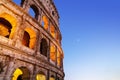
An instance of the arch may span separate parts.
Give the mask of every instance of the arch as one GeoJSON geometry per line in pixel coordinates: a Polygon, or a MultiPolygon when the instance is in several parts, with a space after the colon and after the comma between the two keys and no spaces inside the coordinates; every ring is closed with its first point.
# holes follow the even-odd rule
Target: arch
{"type": "Polygon", "coordinates": [[[38,8],[34,5],[30,5],[29,13],[33,18],[38,19],[39,12],[38,8]]]}
{"type": "Polygon", "coordinates": [[[41,39],[40,48],[40,53],[45,56],[47,57],[48,45],[46,39],[42,38],[44,39],[41,39]]]}
{"type": "Polygon", "coordinates": [[[44,28],[44,29],[48,30],[49,28],[49,22],[48,18],[44,15],[42,18],[42,25],[44,28]]]}
{"type": "Polygon", "coordinates": [[[14,35],[16,28],[17,23],[16,19],[12,16],[6,13],[2,13],[1,15],[0,13],[0,18],[5,20],[10,23],[12,28],[11,27],[11,32],[9,36],[10,39],[12,39],[14,35]]]}
{"type": "Polygon", "coordinates": [[[52,24],[50,27],[50,31],[51,35],[55,38],[56,36],[55,32],[55,28],[52,24]]]}
{"type": "Polygon", "coordinates": [[[60,41],[59,34],[60,33],[56,32],[56,40],[59,42],[60,41]]]}
{"type": "Polygon", "coordinates": [[[12,26],[8,21],[3,18],[0,18],[0,35],[5,37],[9,38],[11,32],[12,26]]]}
{"type": "Polygon", "coordinates": [[[44,73],[43,72],[39,72],[36,76],[36,80],[46,80],[46,77],[44,73]]]}
{"type": "Polygon", "coordinates": [[[28,27],[26,27],[25,30],[22,42],[23,44],[24,45],[32,49],[34,49],[36,41],[36,32],[32,29],[28,27]]]}
{"type": "Polygon", "coordinates": [[[20,6],[22,6],[25,0],[13,0],[13,2],[20,6]]]}
{"type": "Polygon", "coordinates": [[[55,80],[55,78],[52,74],[51,77],[50,76],[49,80],[55,80]]]}
{"type": "Polygon", "coordinates": [[[25,31],[24,34],[22,42],[22,44],[28,47],[29,47],[30,40],[30,36],[28,32],[25,31]]]}
{"type": "Polygon", "coordinates": [[[61,66],[61,54],[59,50],[57,50],[57,65],[60,66],[61,66]]]}
{"type": "Polygon", "coordinates": [[[58,75],[56,80],[61,80],[60,77],[58,77],[58,75]]]}
{"type": "Polygon", "coordinates": [[[25,67],[20,67],[16,69],[13,74],[12,80],[30,80],[30,74],[29,70],[25,67]]]}
{"type": "Polygon", "coordinates": [[[52,16],[55,16],[55,12],[53,10],[52,12],[52,16]]]}
{"type": "Polygon", "coordinates": [[[50,59],[54,62],[56,62],[56,49],[55,45],[51,44],[50,47],[50,59]]]}
{"type": "Polygon", "coordinates": [[[3,68],[3,63],[4,62],[0,61],[0,74],[4,71],[3,68]]]}

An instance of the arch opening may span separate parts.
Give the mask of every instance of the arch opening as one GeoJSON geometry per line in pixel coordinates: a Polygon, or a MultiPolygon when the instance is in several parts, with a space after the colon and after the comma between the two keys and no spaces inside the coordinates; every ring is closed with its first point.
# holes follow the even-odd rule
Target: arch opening
{"type": "Polygon", "coordinates": [[[56,80],[62,80],[58,77],[58,75],[56,80]]]}
{"type": "Polygon", "coordinates": [[[28,32],[26,31],[25,30],[22,42],[22,44],[28,47],[29,47],[30,40],[30,36],[28,32]]]}
{"type": "Polygon", "coordinates": [[[52,15],[55,16],[55,12],[53,11],[52,10],[52,15]]]}
{"type": "Polygon", "coordinates": [[[45,56],[47,57],[47,53],[48,47],[47,41],[44,39],[42,39],[40,45],[40,53],[45,56]]]}
{"type": "Polygon", "coordinates": [[[42,19],[42,23],[41,23],[44,28],[44,29],[48,30],[49,28],[49,21],[47,17],[45,16],[43,16],[42,19]]]}
{"type": "Polygon", "coordinates": [[[25,30],[22,41],[22,44],[32,49],[36,48],[35,47],[36,39],[36,33],[32,28],[26,27],[25,30]]]}
{"type": "Polygon", "coordinates": [[[23,6],[23,4],[25,0],[13,0],[13,2],[20,6],[23,6]]]}
{"type": "Polygon", "coordinates": [[[33,18],[38,19],[39,12],[38,8],[34,5],[31,5],[29,11],[29,13],[33,18]]]}
{"type": "Polygon", "coordinates": [[[21,67],[19,68],[18,68],[14,71],[13,76],[11,80],[30,80],[30,74],[29,70],[25,67],[21,67]]]}
{"type": "MultiPolygon", "coordinates": [[[[9,38],[12,39],[13,39],[13,38],[15,34],[14,34],[16,30],[17,21],[16,18],[15,18],[9,14],[7,13],[2,13],[1,15],[0,13],[0,18],[6,20],[8,23],[9,25],[10,23],[11,27],[9,30],[10,31],[9,38]]],[[[2,22],[2,21],[1,20],[1,22],[2,22]]],[[[6,24],[5,23],[5,25],[6,25],[6,24]]]]}
{"type": "Polygon", "coordinates": [[[55,77],[52,75],[49,80],[55,80],[55,77]]]}
{"type": "Polygon", "coordinates": [[[60,54],[59,50],[57,50],[57,65],[60,66],[61,66],[61,52],[60,54]]]}
{"type": "Polygon", "coordinates": [[[10,21],[5,20],[7,19],[1,18],[0,19],[0,35],[5,37],[8,38],[9,38],[11,32],[12,26],[9,22],[10,21]]]}
{"type": "Polygon", "coordinates": [[[36,80],[46,80],[46,77],[44,73],[38,73],[36,76],[36,80]]]}
{"type": "Polygon", "coordinates": [[[52,25],[51,24],[50,31],[51,35],[55,38],[56,36],[55,31],[55,27],[52,25]]]}
{"type": "Polygon", "coordinates": [[[56,62],[56,47],[52,44],[51,43],[50,50],[50,59],[54,62],[56,62]]]}
{"type": "Polygon", "coordinates": [[[57,31],[56,35],[56,39],[59,43],[60,42],[59,33],[57,31]]]}

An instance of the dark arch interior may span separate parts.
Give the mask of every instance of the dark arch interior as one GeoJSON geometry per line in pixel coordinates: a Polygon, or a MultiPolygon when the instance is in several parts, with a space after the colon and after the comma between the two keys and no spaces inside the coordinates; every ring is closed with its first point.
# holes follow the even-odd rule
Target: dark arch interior
{"type": "Polygon", "coordinates": [[[51,75],[51,78],[55,79],[55,76],[53,75],[51,75]]]}
{"type": "Polygon", "coordinates": [[[47,42],[44,38],[43,40],[42,38],[40,46],[40,50],[41,54],[47,57],[47,51],[48,47],[47,42]]]}
{"type": "Polygon", "coordinates": [[[60,80],[59,76],[58,78],[57,76],[57,80],[60,80]]]}
{"type": "MultiPolygon", "coordinates": [[[[0,19],[0,25],[1,25],[8,29],[9,34],[4,37],[10,38],[9,37],[9,36],[11,32],[12,26],[9,22],[10,21],[5,20],[7,19],[1,18],[0,19]]],[[[0,31],[3,32],[5,31],[0,31]]],[[[2,30],[1,28],[0,30],[2,30]]],[[[0,35],[1,35],[1,34],[0,33],[0,35]]]]}
{"type": "Polygon", "coordinates": [[[25,0],[21,0],[21,4],[20,2],[21,5],[22,7],[25,0]]]}
{"type": "Polygon", "coordinates": [[[19,75],[17,79],[18,80],[22,80],[22,75],[19,75]]]}
{"type": "Polygon", "coordinates": [[[54,75],[51,75],[52,78],[54,78],[54,75]]]}
{"type": "Polygon", "coordinates": [[[22,42],[22,44],[28,47],[29,47],[30,40],[30,36],[28,32],[25,31],[24,34],[22,42]]]}
{"type": "Polygon", "coordinates": [[[52,13],[53,17],[55,14],[55,12],[53,10],[52,13]]]}

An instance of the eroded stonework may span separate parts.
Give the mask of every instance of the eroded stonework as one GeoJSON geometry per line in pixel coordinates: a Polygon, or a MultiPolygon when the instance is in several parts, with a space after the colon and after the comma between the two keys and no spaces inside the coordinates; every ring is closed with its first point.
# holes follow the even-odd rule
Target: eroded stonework
{"type": "Polygon", "coordinates": [[[0,80],[64,80],[63,60],[64,55],[61,46],[61,38],[62,40],[61,34],[59,28],[59,15],[55,6],[52,0],[20,0],[17,2],[18,0],[0,0],[0,80]]]}

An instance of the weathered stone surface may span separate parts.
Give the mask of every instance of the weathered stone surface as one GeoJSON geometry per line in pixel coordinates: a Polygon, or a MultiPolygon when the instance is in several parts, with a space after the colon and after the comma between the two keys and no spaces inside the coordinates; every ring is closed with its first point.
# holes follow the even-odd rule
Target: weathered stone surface
{"type": "Polygon", "coordinates": [[[7,36],[4,36],[0,35],[0,80],[11,80],[13,79],[15,75],[14,74],[16,70],[16,69],[20,69],[23,72],[24,76],[22,76],[24,80],[36,80],[36,78],[37,74],[41,74],[45,75],[46,79],[47,80],[49,80],[51,77],[55,79],[56,80],[64,80],[63,62],[63,57],[64,55],[61,46],[61,34],[59,28],[59,15],[55,6],[52,0],[20,0],[24,2],[20,2],[22,3],[18,5],[13,1],[15,0],[0,0],[0,30],[3,30],[3,27],[9,30],[6,32],[9,33],[7,36]],[[35,14],[35,16],[30,15],[29,10],[31,8],[32,8],[35,14]],[[55,48],[54,52],[52,52],[51,48],[49,48],[53,45],[55,46],[54,50],[55,48]],[[55,61],[52,60],[53,56],[50,56],[51,52],[52,53],[54,53],[55,61]],[[47,45],[44,45],[44,40],[43,43],[41,46],[42,40],[43,39],[45,39],[47,45]],[[46,50],[44,54],[42,53],[41,49],[46,50]],[[57,56],[57,51],[61,52],[60,53],[59,56],[57,56]],[[44,20],[43,21],[43,16],[46,16],[46,19],[44,20]],[[43,49],[43,48],[47,48],[48,49],[43,49]],[[56,62],[60,62],[59,64],[56,62]],[[54,28],[54,29],[52,28],[53,26],[54,28]],[[56,61],[59,60],[61,61],[56,61]]]}

